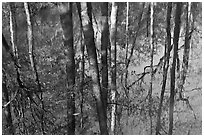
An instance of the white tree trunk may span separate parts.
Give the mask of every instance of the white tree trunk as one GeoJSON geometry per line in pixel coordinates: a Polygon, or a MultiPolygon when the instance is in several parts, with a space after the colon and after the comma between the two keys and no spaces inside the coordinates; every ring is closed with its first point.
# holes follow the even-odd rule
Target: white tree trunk
{"type": "Polygon", "coordinates": [[[117,28],[116,24],[117,20],[117,8],[118,8],[116,3],[114,2],[113,1],[112,6],[111,17],[110,38],[111,47],[114,48],[113,56],[112,57],[114,60],[114,62],[112,66],[112,75],[111,92],[111,103],[112,101],[111,110],[111,134],[114,135],[115,133],[116,114],[116,94],[117,90],[116,83],[116,52],[117,54],[116,47],[116,34],[117,28]]]}

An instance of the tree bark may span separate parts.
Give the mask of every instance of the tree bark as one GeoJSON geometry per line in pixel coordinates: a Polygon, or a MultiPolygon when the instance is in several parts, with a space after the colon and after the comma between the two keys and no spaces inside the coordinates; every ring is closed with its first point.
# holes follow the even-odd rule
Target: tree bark
{"type": "MultiPolygon", "coordinates": [[[[102,71],[102,99],[103,97],[102,101],[104,105],[106,116],[107,117],[107,101],[108,95],[107,97],[108,93],[108,66],[107,57],[108,53],[107,51],[109,50],[107,50],[109,42],[109,35],[108,18],[108,4],[107,2],[103,2],[101,6],[101,11],[102,15],[101,19],[102,23],[102,29],[101,44],[101,48],[102,56],[101,54],[102,71]]],[[[107,118],[104,120],[107,122],[107,118]]]]}
{"type": "MultiPolygon", "coordinates": [[[[129,28],[129,2],[126,2],[126,7],[128,8],[126,9],[126,57],[125,57],[125,60],[127,65],[127,61],[128,61],[128,47],[129,45],[128,45],[128,41],[129,39],[128,39],[130,37],[128,36],[128,28],[129,28]]],[[[127,79],[125,83],[125,85],[127,85],[127,79]]],[[[127,75],[127,74],[126,74],[127,75]]],[[[127,77],[127,76],[126,77],[127,77]]]]}
{"type": "Polygon", "coordinates": [[[33,36],[32,32],[33,34],[32,30],[32,26],[31,22],[30,11],[29,6],[27,2],[24,2],[24,6],[26,15],[26,19],[28,27],[26,28],[28,29],[27,32],[28,41],[29,51],[29,56],[32,69],[34,70],[34,66],[33,53],[33,39],[32,36],[33,36]]]}
{"type": "Polygon", "coordinates": [[[113,2],[112,4],[111,19],[110,36],[110,41],[111,47],[115,47],[113,48],[114,50],[112,58],[113,58],[114,62],[112,66],[112,75],[111,92],[111,101],[113,104],[111,106],[111,131],[110,131],[113,136],[115,134],[116,114],[116,96],[117,92],[116,77],[116,66],[117,52],[116,41],[117,25],[117,12],[118,8],[117,3],[113,2]]]}
{"type": "Polygon", "coordinates": [[[153,60],[154,50],[154,46],[153,31],[153,23],[154,19],[153,15],[154,15],[153,9],[154,11],[154,4],[153,1],[150,5],[150,44],[151,50],[150,54],[151,60],[150,58],[151,62],[150,64],[151,72],[150,87],[149,91],[148,95],[149,93],[149,108],[150,124],[150,134],[152,134],[152,96],[153,80],[154,75],[153,68],[153,60]]]}
{"type": "Polygon", "coordinates": [[[66,48],[65,54],[67,58],[66,70],[67,76],[67,80],[66,78],[67,84],[66,84],[67,86],[67,133],[70,135],[74,135],[75,133],[75,115],[74,117],[75,109],[75,64],[74,55],[75,57],[73,42],[73,32],[72,13],[72,4],[71,2],[69,3],[61,3],[61,5],[64,10],[60,15],[60,20],[63,31],[64,45],[66,48]]]}
{"type": "Polygon", "coordinates": [[[163,77],[162,88],[160,97],[159,110],[158,108],[157,118],[156,131],[156,135],[161,134],[159,133],[161,128],[161,127],[160,123],[161,125],[161,118],[163,102],[166,85],[167,75],[169,64],[170,52],[171,48],[170,50],[171,44],[171,25],[170,27],[171,19],[172,3],[170,2],[168,3],[167,12],[167,19],[166,17],[167,24],[166,31],[167,35],[166,39],[164,55],[165,58],[163,68],[163,77]]]}
{"type": "Polygon", "coordinates": [[[17,49],[17,45],[16,47],[17,43],[17,29],[16,14],[16,7],[14,2],[10,2],[9,4],[10,6],[10,29],[11,37],[12,51],[13,52],[15,57],[18,58],[17,49]]]}
{"type": "Polygon", "coordinates": [[[85,65],[85,59],[84,54],[85,50],[85,46],[83,42],[83,29],[81,15],[81,8],[80,3],[77,2],[76,5],[77,5],[77,9],[79,17],[80,23],[80,34],[81,40],[80,38],[81,50],[81,67],[80,82],[81,84],[80,85],[81,101],[80,107],[81,109],[81,115],[80,126],[82,130],[84,126],[83,119],[83,110],[84,96],[83,89],[84,85],[84,81],[85,65]]]}
{"type": "Polygon", "coordinates": [[[81,52],[82,56],[81,57],[81,73],[80,77],[81,75],[80,80],[80,84],[81,82],[80,86],[81,100],[81,107],[80,105],[81,109],[81,126],[82,130],[84,126],[83,119],[83,110],[84,96],[84,79],[85,67],[85,63],[84,50],[85,52],[84,43],[82,41],[82,34],[83,36],[82,29],[80,33],[81,33],[81,52]]]}
{"type": "Polygon", "coordinates": [[[173,57],[173,61],[171,70],[171,74],[170,91],[170,99],[169,116],[169,129],[168,134],[171,135],[172,135],[173,131],[173,120],[174,104],[175,87],[175,74],[176,62],[178,55],[178,46],[180,30],[181,19],[180,16],[181,18],[182,8],[182,3],[178,2],[179,3],[176,3],[175,21],[174,35],[173,40],[174,50],[173,57]]]}
{"type": "Polygon", "coordinates": [[[186,25],[185,40],[184,47],[183,58],[182,69],[180,78],[178,87],[179,93],[179,98],[181,99],[183,98],[182,93],[183,87],[185,83],[186,76],[188,69],[189,56],[190,50],[190,44],[191,34],[189,32],[189,28],[191,27],[190,25],[191,15],[190,17],[191,13],[190,15],[191,9],[191,4],[190,1],[186,7],[187,14],[186,15],[186,25]]]}
{"type": "Polygon", "coordinates": [[[92,83],[93,93],[95,97],[96,101],[97,111],[99,121],[100,133],[101,134],[108,134],[107,125],[106,121],[105,120],[106,118],[105,109],[104,105],[102,101],[103,99],[101,94],[101,90],[99,73],[97,57],[95,44],[94,39],[94,32],[92,24],[92,8],[91,3],[87,3],[83,2],[81,4],[81,13],[83,29],[84,37],[88,55],[89,59],[89,68],[92,79],[92,83]]]}
{"type": "MultiPolygon", "coordinates": [[[[128,73],[129,75],[128,68],[129,66],[128,61],[129,41],[128,31],[129,32],[128,30],[129,26],[129,2],[126,2],[126,33],[125,31],[126,35],[126,42],[125,40],[126,44],[126,47],[125,60],[126,67],[125,72],[125,91],[128,102],[128,104],[129,105],[130,98],[129,97],[129,89],[127,89],[128,83],[128,73]]],[[[127,111],[127,117],[126,126],[130,125],[129,124],[129,119],[130,111],[129,106],[128,106],[127,111]]]]}
{"type": "Polygon", "coordinates": [[[29,53],[30,60],[32,69],[35,74],[35,81],[37,82],[38,88],[38,93],[40,93],[40,98],[39,96],[36,92],[35,95],[37,96],[41,103],[41,107],[42,109],[40,121],[41,125],[42,134],[44,135],[46,134],[44,124],[44,109],[43,94],[39,78],[39,74],[38,74],[35,60],[34,51],[33,53],[34,49],[33,32],[33,27],[30,14],[30,8],[28,3],[26,2],[24,2],[24,6],[26,14],[26,19],[28,27],[27,34],[28,39],[29,53]]]}

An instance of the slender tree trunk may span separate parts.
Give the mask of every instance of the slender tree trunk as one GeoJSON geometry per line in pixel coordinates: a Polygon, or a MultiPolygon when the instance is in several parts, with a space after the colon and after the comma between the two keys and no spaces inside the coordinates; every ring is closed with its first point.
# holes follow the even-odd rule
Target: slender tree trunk
{"type": "MultiPolygon", "coordinates": [[[[107,51],[109,50],[107,50],[109,42],[109,36],[108,19],[108,4],[107,2],[103,2],[101,6],[101,11],[102,15],[101,19],[102,23],[102,30],[101,43],[102,44],[101,47],[102,56],[101,54],[102,70],[102,99],[103,97],[102,101],[104,105],[105,109],[106,117],[107,117],[107,101],[108,95],[107,97],[108,93],[108,68],[107,55],[107,51]]],[[[105,120],[107,124],[107,118],[105,120]]]]}
{"type": "Polygon", "coordinates": [[[10,7],[10,28],[11,38],[12,50],[14,54],[15,57],[18,58],[17,48],[16,44],[17,46],[17,29],[16,14],[16,10],[15,12],[16,8],[15,3],[11,2],[9,3],[10,7]]]}
{"type": "Polygon", "coordinates": [[[81,98],[81,128],[83,129],[84,126],[83,123],[84,125],[83,120],[83,110],[84,96],[84,90],[83,92],[84,88],[83,89],[84,85],[84,80],[85,66],[85,59],[84,55],[85,49],[84,43],[82,41],[83,41],[82,37],[83,39],[82,35],[83,37],[82,28],[82,24],[81,26],[81,32],[80,30],[81,36],[81,40],[80,39],[81,43],[80,42],[81,46],[81,55],[82,53],[81,58],[81,78],[80,82],[81,84],[80,88],[81,98]]]}
{"type": "Polygon", "coordinates": [[[156,135],[160,134],[159,131],[160,133],[161,125],[161,118],[163,102],[165,89],[166,87],[167,74],[169,65],[170,52],[171,42],[171,25],[170,27],[171,19],[172,3],[170,2],[168,3],[167,12],[167,17],[166,19],[167,23],[166,32],[167,34],[165,47],[164,56],[165,58],[163,68],[163,80],[161,93],[160,97],[159,110],[158,108],[157,118],[156,131],[156,135]]]}
{"type": "Polygon", "coordinates": [[[34,49],[33,44],[34,43],[33,38],[33,28],[31,19],[30,15],[30,11],[29,4],[26,2],[24,2],[24,6],[26,14],[26,19],[28,27],[27,33],[28,41],[29,50],[29,54],[31,65],[32,68],[35,74],[35,81],[36,81],[38,86],[38,90],[40,94],[40,98],[38,95],[39,94],[34,94],[37,96],[41,103],[41,109],[42,107],[41,116],[40,123],[41,121],[41,128],[43,136],[45,133],[46,135],[44,124],[44,109],[43,94],[40,82],[39,77],[37,70],[35,59],[34,52],[33,53],[34,49]]]}
{"type": "Polygon", "coordinates": [[[84,88],[84,78],[85,68],[85,64],[84,51],[85,51],[83,42],[82,41],[82,34],[83,36],[82,29],[80,33],[81,33],[81,55],[82,53],[81,60],[81,78],[80,83],[81,83],[80,87],[81,99],[81,107],[80,105],[81,111],[81,125],[80,125],[83,130],[84,125],[83,120],[83,110],[84,96],[84,90],[83,92],[84,88]]]}
{"type": "Polygon", "coordinates": [[[79,17],[80,21],[80,33],[81,37],[80,41],[81,47],[81,69],[80,82],[81,84],[80,85],[81,101],[81,106],[80,104],[81,112],[81,118],[80,123],[80,127],[82,130],[84,126],[83,119],[83,110],[84,96],[83,89],[84,85],[84,81],[85,65],[85,59],[84,54],[85,50],[85,46],[83,42],[83,29],[81,15],[81,8],[80,3],[76,3],[79,17]]]}
{"type": "Polygon", "coordinates": [[[191,13],[190,15],[191,9],[191,4],[190,1],[186,7],[187,14],[186,15],[186,26],[185,39],[184,48],[183,59],[182,68],[179,84],[179,95],[180,99],[184,98],[182,97],[182,93],[183,87],[185,83],[186,76],[188,69],[189,56],[190,48],[190,43],[191,33],[190,35],[189,30],[190,26],[191,28],[190,23],[191,18],[190,20],[191,15],[190,17],[191,13]]]}
{"type": "Polygon", "coordinates": [[[150,124],[150,134],[152,134],[152,96],[153,80],[154,75],[153,70],[153,62],[154,46],[153,31],[153,22],[154,16],[153,18],[154,13],[153,12],[154,4],[155,3],[151,2],[150,7],[151,12],[150,13],[150,39],[151,53],[150,52],[151,62],[150,64],[151,72],[150,86],[149,93],[149,108],[150,124]]]}
{"type": "Polygon", "coordinates": [[[26,19],[28,27],[26,28],[28,29],[27,32],[28,41],[29,49],[29,56],[32,69],[34,70],[34,66],[33,53],[33,40],[32,35],[33,37],[32,30],[32,24],[30,15],[29,6],[27,2],[24,2],[24,6],[26,15],[26,19]]]}
{"type": "Polygon", "coordinates": [[[137,44],[134,44],[138,41],[136,41],[138,36],[139,36],[139,31],[141,28],[142,23],[142,19],[145,7],[145,1],[142,5],[142,11],[140,12],[139,19],[137,26],[137,30],[132,43],[131,45],[134,45],[131,47],[130,54],[130,55],[127,61],[126,67],[126,71],[127,70],[130,64],[131,59],[133,55],[134,50],[137,44]]]}
{"type": "MultiPolygon", "coordinates": [[[[126,8],[127,6],[126,13],[126,55],[125,60],[127,65],[128,57],[128,38],[129,38],[128,34],[129,20],[129,2],[127,2],[126,6],[127,4],[126,8]]],[[[127,86],[127,81],[126,79],[125,85],[127,86]]],[[[127,78],[127,74],[126,72],[126,76],[127,78]]]]}
{"type": "Polygon", "coordinates": [[[112,4],[111,19],[110,36],[110,41],[111,47],[114,47],[114,50],[112,58],[114,58],[114,62],[112,68],[113,68],[112,72],[112,76],[111,93],[111,101],[113,104],[111,106],[111,131],[110,131],[113,136],[115,134],[116,120],[116,96],[117,92],[116,77],[116,66],[117,52],[116,41],[117,25],[117,12],[118,8],[117,3],[113,2],[112,4]]]}
{"type": "Polygon", "coordinates": [[[132,56],[133,56],[134,49],[136,44],[135,45],[138,35],[139,37],[139,31],[141,26],[143,13],[144,11],[145,1],[142,6],[143,7],[141,12],[140,12],[138,25],[137,30],[135,36],[131,45],[133,45],[131,48],[130,52],[130,56],[126,58],[128,59],[126,60],[125,64],[126,62],[125,66],[126,64],[125,69],[125,84],[124,88],[126,96],[128,99],[129,102],[129,92],[127,78],[128,80],[128,70],[132,56]]]}
{"type": "Polygon", "coordinates": [[[67,125],[68,123],[67,132],[70,135],[74,135],[75,133],[75,115],[74,117],[75,109],[75,64],[74,55],[75,57],[73,42],[73,32],[72,13],[72,4],[71,2],[69,3],[61,3],[61,5],[64,10],[60,15],[60,21],[62,26],[63,32],[64,42],[64,46],[65,46],[67,50],[65,53],[65,54],[67,58],[66,70],[67,76],[67,125]]]}
{"type": "Polygon", "coordinates": [[[126,126],[130,125],[129,124],[129,117],[130,113],[129,104],[130,99],[129,98],[129,89],[127,89],[128,83],[128,73],[129,75],[128,70],[128,66],[130,66],[126,64],[128,64],[128,52],[129,44],[128,39],[129,41],[128,37],[129,38],[128,34],[129,20],[129,2],[126,2],[126,46],[125,61],[126,66],[125,75],[125,81],[126,95],[128,101],[127,116],[126,126]]]}
{"type": "Polygon", "coordinates": [[[85,44],[87,48],[87,51],[89,59],[89,68],[92,79],[92,84],[93,92],[95,96],[97,109],[98,118],[99,120],[100,134],[108,134],[107,125],[106,121],[105,120],[106,118],[105,109],[104,105],[102,101],[103,99],[101,94],[101,90],[99,72],[97,58],[96,49],[94,39],[94,32],[92,24],[92,8],[91,3],[87,3],[83,2],[81,4],[81,13],[83,29],[84,36],[85,40],[85,44]]]}
{"type": "MultiPolygon", "coordinates": [[[[21,79],[20,78],[20,70],[18,58],[17,45],[17,29],[16,14],[16,8],[15,3],[11,2],[9,3],[10,5],[10,26],[11,40],[12,52],[10,53],[12,58],[13,58],[14,64],[15,64],[15,68],[17,72],[17,78],[21,79]]],[[[4,37],[3,36],[3,41],[5,40],[6,41],[4,37]]],[[[8,42],[3,42],[5,43],[6,43],[8,42]]],[[[4,44],[7,45],[9,44],[4,44]]]]}
{"type": "MultiPolygon", "coordinates": [[[[9,3],[10,7],[10,29],[11,37],[12,51],[12,55],[15,57],[16,61],[15,59],[16,63],[18,61],[17,58],[17,50],[16,45],[17,41],[15,40],[17,40],[16,36],[17,36],[16,30],[17,26],[16,22],[15,7],[15,3],[9,3]]],[[[9,103],[5,108],[5,115],[7,123],[8,130],[8,134],[10,134],[14,135],[15,133],[13,123],[11,112],[11,103],[9,103]]],[[[3,82],[2,85],[3,94],[6,102],[7,104],[10,100],[9,98],[10,94],[9,96],[9,91],[8,91],[6,83],[3,82]]],[[[9,46],[7,44],[7,42],[4,42],[6,46],[8,46],[8,48],[9,50],[9,46]]],[[[3,41],[6,41],[4,37],[3,36],[3,41]]],[[[17,67],[16,68],[19,72],[19,68],[17,67]]]]}
{"type": "Polygon", "coordinates": [[[176,60],[178,56],[178,46],[180,30],[181,19],[180,19],[182,11],[182,3],[178,2],[179,3],[176,3],[175,22],[174,34],[173,43],[174,47],[173,60],[171,71],[171,75],[170,90],[170,99],[169,116],[169,130],[168,134],[171,135],[172,135],[173,131],[173,120],[174,104],[175,87],[175,72],[176,64],[176,60]]]}

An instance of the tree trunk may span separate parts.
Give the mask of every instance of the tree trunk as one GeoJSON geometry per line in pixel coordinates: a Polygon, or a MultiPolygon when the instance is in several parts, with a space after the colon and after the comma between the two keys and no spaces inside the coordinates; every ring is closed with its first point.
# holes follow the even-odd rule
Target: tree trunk
{"type": "Polygon", "coordinates": [[[27,2],[24,2],[24,6],[26,15],[26,19],[28,27],[26,28],[28,29],[27,32],[28,41],[29,51],[29,55],[31,66],[31,67],[34,71],[34,67],[33,52],[33,40],[32,35],[33,37],[32,30],[32,26],[31,22],[30,11],[29,6],[27,2]]]}
{"type": "Polygon", "coordinates": [[[178,3],[180,2],[176,3],[175,21],[174,35],[173,40],[174,50],[173,57],[173,61],[171,70],[171,74],[170,91],[170,99],[169,116],[169,129],[168,134],[171,135],[172,135],[173,131],[173,120],[174,104],[175,87],[175,74],[176,62],[178,55],[178,46],[180,30],[181,19],[180,19],[182,11],[182,3],[178,3]]]}
{"type": "MultiPolygon", "coordinates": [[[[107,117],[107,100],[108,96],[107,97],[108,93],[108,69],[107,54],[107,50],[109,42],[109,35],[108,18],[108,4],[107,2],[103,2],[101,6],[101,11],[102,15],[101,19],[102,23],[102,29],[101,44],[101,48],[102,56],[101,54],[102,71],[102,95],[101,93],[102,97],[102,101],[104,105],[106,117],[107,117]]],[[[105,120],[107,124],[107,118],[105,120]]]]}
{"type": "Polygon", "coordinates": [[[81,4],[81,13],[83,29],[84,36],[85,40],[85,44],[87,48],[87,51],[89,59],[89,71],[91,75],[92,79],[92,83],[93,93],[95,97],[96,101],[97,111],[99,121],[100,133],[101,134],[108,134],[107,125],[107,124],[105,120],[106,119],[105,108],[102,101],[103,99],[101,94],[101,90],[99,72],[97,58],[96,49],[94,39],[94,32],[92,24],[92,8],[91,3],[87,3],[83,2],[81,4]]]}
{"type": "Polygon", "coordinates": [[[63,31],[64,45],[66,48],[65,54],[67,58],[66,70],[67,76],[67,98],[67,133],[70,135],[74,135],[75,133],[75,115],[74,117],[75,109],[75,64],[74,55],[73,36],[73,32],[72,13],[72,4],[71,2],[69,3],[61,3],[61,5],[64,10],[60,15],[60,20],[63,31]]]}
{"type": "MultiPolygon", "coordinates": [[[[128,79],[128,74],[129,76],[128,70],[130,63],[131,59],[133,56],[134,50],[136,46],[136,43],[135,45],[138,35],[139,37],[139,31],[141,27],[142,23],[142,19],[145,7],[145,1],[142,5],[142,11],[140,12],[138,24],[136,33],[133,39],[133,41],[131,45],[132,45],[131,49],[130,50],[130,54],[128,58],[127,56],[127,61],[125,61],[126,65],[125,63],[125,86],[123,86],[123,88],[125,92],[126,96],[128,100],[129,103],[129,91],[127,79],[128,79]]],[[[127,112],[129,115],[129,106],[127,112]]],[[[128,126],[128,122],[127,120],[127,124],[128,126]]],[[[123,76],[122,77],[123,79],[123,76]]]]}
{"type": "Polygon", "coordinates": [[[111,106],[111,131],[110,131],[113,136],[115,133],[115,128],[116,124],[115,126],[116,120],[116,96],[117,92],[116,77],[116,63],[117,55],[116,40],[117,24],[117,12],[118,8],[117,3],[113,2],[112,4],[111,19],[110,36],[110,41],[111,47],[114,47],[114,50],[112,58],[114,59],[114,62],[112,66],[112,75],[111,92],[111,101],[113,104],[111,106]]]}
{"type": "Polygon", "coordinates": [[[128,103],[127,114],[126,126],[130,125],[129,124],[129,117],[130,113],[129,102],[130,101],[129,94],[129,89],[127,89],[128,83],[128,73],[129,75],[128,68],[129,67],[128,60],[128,51],[129,45],[129,41],[128,37],[129,38],[128,34],[129,22],[129,2],[126,2],[126,42],[125,40],[126,44],[126,47],[125,60],[126,67],[125,72],[125,91],[128,102],[127,105],[128,103]]]}
{"type": "Polygon", "coordinates": [[[80,127],[82,131],[84,126],[83,119],[83,110],[84,96],[83,89],[84,85],[84,81],[85,65],[85,59],[84,54],[85,50],[85,46],[83,42],[83,29],[81,15],[81,8],[80,3],[77,2],[76,5],[77,5],[77,9],[80,21],[80,34],[81,40],[80,38],[81,50],[81,69],[80,82],[81,84],[80,85],[81,101],[80,107],[81,111],[81,114],[80,127]]]}
{"type": "Polygon", "coordinates": [[[154,16],[153,18],[154,13],[153,12],[154,8],[154,4],[153,1],[150,5],[150,44],[151,50],[150,54],[151,60],[150,58],[151,62],[150,64],[151,72],[150,87],[149,91],[148,95],[149,93],[149,108],[150,124],[150,134],[152,134],[152,96],[153,80],[154,75],[153,70],[153,61],[154,47],[153,32],[153,22],[154,16]]]}
{"type": "Polygon", "coordinates": [[[16,10],[15,12],[16,8],[15,3],[11,2],[9,3],[10,7],[10,28],[11,38],[12,50],[14,54],[15,57],[18,58],[17,49],[17,45],[16,47],[17,43],[17,29],[16,14],[16,10]]]}
{"type": "Polygon", "coordinates": [[[170,52],[171,42],[171,25],[170,27],[171,19],[172,3],[170,2],[168,3],[167,12],[167,17],[166,19],[167,23],[166,32],[167,34],[165,47],[164,56],[165,58],[163,68],[163,77],[162,88],[160,97],[159,110],[158,108],[157,118],[156,131],[156,135],[161,134],[159,133],[161,128],[161,127],[160,123],[161,125],[161,120],[162,108],[163,104],[164,94],[166,87],[167,74],[169,65],[170,52]]]}
{"type": "Polygon", "coordinates": [[[2,33],[2,37],[4,45],[4,46],[8,48],[7,51],[10,52],[11,57],[14,62],[16,71],[17,71],[17,79],[21,87],[22,82],[21,84],[20,80],[21,82],[20,77],[20,67],[18,59],[17,44],[17,29],[16,14],[16,7],[15,3],[11,2],[9,3],[10,5],[10,27],[11,39],[11,43],[12,51],[11,51],[9,46],[4,37],[2,33]]]}
{"type": "Polygon", "coordinates": [[[81,43],[80,42],[81,46],[81,55],[82,53],[81,60],[81,68],[80,83],[81,83],[80,86],[81,100],[81,107],[80,105],[81,111],[81,124],[80,125],[82,130],[84,126],[83,123],[84,125],[83,120],[83,110],[84,96],[84,78],[85,68],[85,64],[84,51],[85,51],[84,47],[84,43],[82,41],[82,34],[83,36],[82,30],[80,31],[81,35],[81,41],[80,39],[81,43]]]}
{"type": "Polygon", "coordinates": [[[38,88],[38,93],[40,93],[40,97],[39,98],[38,94],[34,94],[37,96],[41,103],[42,112],[41,113],[41,118],[40,120],[42,133],[43,135],[47,133],[45,133],[44,124],[44,109],[43,94],[40,82],[39,77],[37,70],[35,59],[34,52],[33,53],[34,49],[33,44],[34,43],[33,38],[33,28],[31,19],[30,15],[30,11],[29,4],[26,2],[24,2],[24,6],[26,14],[26,19],[28,27],[27,35],[28,39],[29,53],[30,60],[31,62],[31,66],[35,74],[35,81],[37,82],[38,88]]]}
{"type": "MultiPolygon", "coordinates": [[[[129,47],[128,43],[129,38],[128,40],[129,37],[128,35],[129,21],[129,2],[126,2],[126,51],[125,55],[126,53],[125,59],[126,63],[124,64],[127,64],[128,58],[128,45],[129,47]]],[[[127,79],[126,81],[128,74],[126,71],[125,82],[125,87],[127,87],[127,79]]]]}
{"type": "Polygon", "coordinates": [[[179,92],[179,98],[181,99],[183,98],[182,93],[183,87],[185,83],[186,76],[188,69],[189,56],[190,48],[190,44],[191,34],[189,33],[190,23],[191,17],[190,19],[191,15],[190,17],[191,7],[191,3],[189,2],[186,8],[187,13],[186,16],[186,25],[185,40],[184,46],[183,61],[181,74],[178,87],[179,89],[178,88],[179,92]]]}

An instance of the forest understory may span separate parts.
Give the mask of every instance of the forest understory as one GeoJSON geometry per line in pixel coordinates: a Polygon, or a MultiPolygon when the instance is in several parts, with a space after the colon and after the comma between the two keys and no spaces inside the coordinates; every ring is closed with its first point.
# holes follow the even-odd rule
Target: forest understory
{"type": "Polygon", "coordinates": [[[2,102],[2,135],[123,135],[202,135],[202,3],[196,2],[2,2],[2,102]]]}

